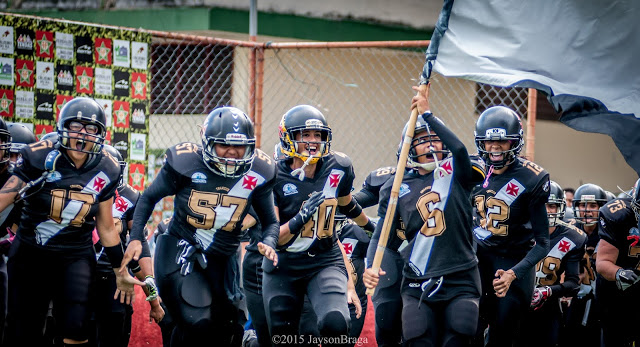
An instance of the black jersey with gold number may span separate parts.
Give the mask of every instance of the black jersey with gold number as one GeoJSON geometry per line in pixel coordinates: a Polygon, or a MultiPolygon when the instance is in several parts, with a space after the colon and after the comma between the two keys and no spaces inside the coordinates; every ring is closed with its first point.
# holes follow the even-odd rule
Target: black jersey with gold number
{"type": "Polygon", "coordinates": [[[510,253],[516,255],[524,255],[532,248],[534,235],[532,230],[529,206],[547,202],[549,194],[549,174],[541,167],[530,161],[519,158],[513,164],[509,165],[506,171],[501,174],[494,174],[490,176],[487,187],[480,184],[474,190],[472,197],[475,205],[474,227],[474,236],[479,247],[490,248],[497,253],[510,253]]]}
{"type": "MultiPolygon", "coordinates": [[[[467,179],[471,173],[460,173],[453,157],[441,161],[442,171],[420,175],[415,170],[405,174],[399,191],[396,214],[390,230],[395,230],[399,217],[404,222],[406,239],[410,244],[401,251],[406,263],[403,273],[405,277],[415,279],[426,279],[468,269],[477,264],[477,259],[473,250],[471,231],[472,227],[472,210],[469,204],[469,196],[475,183],[467,179]],[[434,179],[437,173],[438,178],[434,179]]],[[[388,180],[382,188],[378,215],[384,218],[393,181],[388,180]]]]}
{"type": "Polygon", "coordinates": [[[571,226],[557,225],[555,230],[550,236],[550,250],[546,257],[539,262],[536,267],[536,286],[551,286],[554,297],[570,297],[576,294],[578,290],[579,274],[579,270],[580,262],[585,253],[586,235],[583,231],[571,226]],[[564,281],[561,281],[562,274],[564,274],[564,281]],[[571,287],[567,285],[571,282],[571,287]]]}
{"type": "MultiPolygon", "coordinates": [[[[135,206],[141,194],[134,188],[127,184],[118,187],[116,191],[112,212],[116,229],[119,232],[122,245],[127,245],[128,224],[133,218],[133,211],[135,210],[135,206]]],[[[113,272],[111,264],[99,240],[94,246],[96,253],[97,263],[99,268],[111,274],[113,272]]]]}
{"type": "Polygon", "coordinates": [[[611,200],[599,210],[600,221],[599,236],[618,249],[619,253],[616,263],[619,266],[626,269],[635,269],[640,270],[640,232],[638,228],[638,222],[631,207],[631,200],[627,198],[611,200]]]}
{"type": "MultiPolygon", "coordinates": [[[[272,159],[262,151],[256,149],[256,157],[249,172],[238,178],[226,178],[215,173],[206,166],[202,158],[202,148],[194,143],[182,143],[167,149],[164,164],[157,178],[142,196],[149,191],[156,197],[174,195],[174,214],[168,228],[168,233],[199,247],[205,254],[229,256],[235,252],[240,242],[242,222],[252,204],[267,201],[268,206],[272,206],[271,188],[275,181],[275,166],[272,159]]],[[[141,239],[143,225],[135,220],[131,234],[133,239],[141,239]]],[[[274,248],[277,238],[268,242],[274,248]]]]}
{"type": "MultiPolygon", "coordinates": [[[[99,203],[112,199],[119,180],[120,167],[117,160],[104,151],[100,155],[84,164],[81,168],[75,168],[65,154],[61,154],[56,164],[55,171],[49,172],[41,189],[38,184],[26,194],[18,235],[22,242],[45,247],[54,250],[84,249],[92,246],[92,232],[95,227],[95,217],[99,208],[99,203]]],[[[31,144],[22,150],[22,160],[17,163],[14,174],[26,183],[42,176],[47,155],[54,150],[51,142],[47,140],[31,144]]]]}
{"type": "Polygon", "coordinates": [[[314,256],[321,254],[334,248],[338,239],[335,230],[335,214],[338,207],[337,199],[350,194],[354,178],[354,172],[351,161],[345,154],[338,152],[332,152],[318,162],[316,172],[313,178],[305,177],[303,181],[291,175],[290,160],[278,161],[278,179],[274,191],[275,203],[279,211],[280,222],[285,223],[295,216],[313,192],[322,191],[325,199],[311,219],[307,222],[299,233],[283,246],[279,246],[279,250],[292,253],[302,253],[314,256]]]}

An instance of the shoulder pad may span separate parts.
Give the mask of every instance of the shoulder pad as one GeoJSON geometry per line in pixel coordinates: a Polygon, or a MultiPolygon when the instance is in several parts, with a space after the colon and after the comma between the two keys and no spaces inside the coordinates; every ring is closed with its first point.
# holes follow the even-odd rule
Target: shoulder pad
{"type": "Polygon", "coordinates": [[[396,171],[396,167],[387,166],[389,167],[382,167],[375,170],[369,173],[365,180],[365,185],[372,187],[381,187],[388,180],[393,177],[396,171]]]}
{"type": "Polygon", "coordinates": [[[543,177],[546,173],[547,174],[546,170],[537,164],[531,161],[522,158],[518,158],[523,167],[526,168],[532,172],[537,176],[543,177]]]}
{"type": "Polygon", "coordinates": [[[186,169],[193,168],[194,162],[203,162],[199,147],[195,143],[185,142],[168,148],[165,153],[164,164],[172,168],[174,171],[182,173],[186,169]]]}
{"type": "Polygon", "coordinates": [[[352,162],[350,158],[345,154],[341,152],[333,151],[331,153],[339,165],[345,167],[350,167],[352,166],[352,162]]]}
{"type": "Polygon", "coordinates": [[[45,161],[49,153],[54,150],[52,141],[46,140],[33,143],[28,145],[21,150],[23,160],[28,161],[31,166],[40,170],[45,170],[45,161]]]}
{"type": "Polygon", "coordinates": [[[275,160],[268,155],[260,149],[255,149],[255,158],[252,165],[252,170],[261,175],[267,180],[275,176],[276,172],[276,167],[275,160]]]}

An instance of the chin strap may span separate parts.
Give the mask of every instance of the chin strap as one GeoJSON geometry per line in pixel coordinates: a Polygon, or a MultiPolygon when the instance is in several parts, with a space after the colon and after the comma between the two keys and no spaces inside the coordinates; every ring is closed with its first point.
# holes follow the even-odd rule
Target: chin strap
{"type": "Polygon", "coordinates": [[[304,169],[310,162],[313,158],[312,156],[309,156],[305,161],[301,167],[292,171],[291,174],[293,177],[298,176],[299,181],[303,181],[305,177],[304,169]]]}
{"type": "Polygon", "coordinates": [[[436,153],[433,152],[433,147],[431,148],[432,152],[432,155],[435,163],[434,176],[434,180],[436,180],[440,178],[445,176],[447,173],[447,171],[439,165],[439,164],[436,153]]]}

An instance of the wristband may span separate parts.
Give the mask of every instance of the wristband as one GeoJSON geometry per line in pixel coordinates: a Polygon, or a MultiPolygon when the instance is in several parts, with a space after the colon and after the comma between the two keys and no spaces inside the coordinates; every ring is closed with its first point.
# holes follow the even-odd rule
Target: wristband
{"type": "Polygon", "coordinates": [[[109,259],[110,262],[112,266],[112,268],[120,268],[124,256],[124,252],[121,243],[118,243],[117,245],[109,247],[104,247],[104,251],[109,259]]]}

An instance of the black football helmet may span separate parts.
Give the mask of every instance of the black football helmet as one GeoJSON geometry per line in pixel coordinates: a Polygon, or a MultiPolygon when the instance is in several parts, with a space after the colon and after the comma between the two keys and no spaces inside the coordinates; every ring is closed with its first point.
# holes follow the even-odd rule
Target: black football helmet
{"type": "Polygon", "coordinates": [[[37,141],[35,134],[27,127],[23,124],[19,123],[13,123],[8,125],[8,129],[11,135],[11,142],[10,153],[19,153],[20,149],[21,149],[27,145],[33,143],[37,141]]]}
{"type": "Polygon", "coordinates": [[[591,202],[596,202],[598,205],[598,209],[607,203],[607,196],[605,191],[598,185],[588,183],[580,186],[574,193],[573,206],[574,213],[576,222],[589,226],[597,224],[598,219],[597,214],[598,210],[596,208],[596,217],[590,217],[586,216],[586,212],[593,212],[593,209],[588,209],[586,205],[582,206],[579,205],[591,202]],[[592,221],[588,221],[589,218],[592,221]]]}
{"type": "Polygon", "coordinates": [[[106,117],[103,109],[95,100],[85,97],[76,97],[65,104],[60,113],[57,125],[57,130],[61,148],[91,154],[96,154],[101,152],[105,140],[106,130],[106,117]],[[84,137],[78,137],[78,143],[82,146],[74,149],[70,145],[70,134],[83,134],[82,129],[85,129],[84,137]],[[70,124],[75,124],[80,123],[85,127],[78,129],[70,129],[70,124]],[[85,150],[84,145],[85,141],[94,144],[89,151],[85,150]],[[87,128],[89,126],[96,129],[95,134],[87,128]]]}
{"type": "Polygon", "coordinates": [[[473,154],[468,156],[470,157],[469,158],[471,163],[473,176],[474,176],[473,180],[476,182],[480,182],[485,180],[486,176],[486,165],[484,161],[480,156],[473,154]]]}
{"type": "Polygon", "coordinates": [[[8,129],[7,125],[4,120],[0,117],[0,150],[4,150],[3,155],[0,159],[0,164],[7,163],[10,159],[10,150],[12,141],[11,134],[8,129]]]}
{"type": "Polygon", "coordinates": [[[58,140],[59,137],[57,132],[50,132],[41,137],[40,141],[50,140],[53,144],[55,144],[59,141],[58,140]]]}
{"type": "Polygon", "coordinates": [[[551,213],[547,212],[550,227],[557,226],[558,222],[564,219],[566,207],[566,203],[564,191],[560,185],[554,181],[550,181],[550,191],[548,200],[547,205],[557,205],[557,213],[551,213]]]}
{"type": "Polygon", "coordinates": [[[329,154],[332,137],[332,132],[324,116],[319,110],[312,106],[308,105],[299,105],[292,108],[283,115],[279,127],[280,149],[283,155],[289,158],[299,158],[305,161],[310,158],[308,154],[301,154],[297,152],[299,145],[305,145],[319,144],[320,148],[317,150],[317,154],[312,157],[309,162],[311,165],[317,163],[320,158],[329,154]],[[296,141],[295,137],[296,133],[306,130],[319,130],[321,133],[321,143],[300,141],[296,141]]]}
{"type": "Polygon", "coordinates": [[[613,193],[609,191],[605,191],[607,198],[607,202],[611,201],[615,199],[616,199],[615,193],[614,195],[613,193]]]}
{"type": "Polygon", "coordinates": [[[215,173],[225,177],[234,178],[239,177],[247,173],[250,169],[255,157],[255,142],[254,127],[253,123],[245,113],[237,108],[229,106],[215,108],[206,118],[202,127],[201,138],[203,149],[203,159],[208,168],[215,173]],[[221,157],[217,155],[215,144],[220,144],[232,146],[247,146],[243,158],[237,159],[221,157]]]}
{"type": "MultiPolygon", "coordinates": [[[[420,163],[418,158],[425,156],[432,157],[438,154],[442,154],[441,160],[442,160],[449,156],[450,152],[442,142],[442,150],[436,150],[432,143],[436,141],[441,141],[438,135],[432,131],[422,117],[418,117],[415,124],[414,133],[407,159],[407,163],[406,166],[413,169],[422,168],[429,172],[433,171],[438,165],[436,160],[425,163],[420,163]],[[429,141],[429,151],[419,154],[417,152],[416,147],[425,143],[429,141]]],[[[408,128],[408,122],[403,129],[402,138],[399,149],[400,150],[408,128]]]]}
{"type": "Polygon", "coordinates": [[[109,154],[116,159],[120,167],[120,185],[121,187],[124,183],[124,172],[127,164],[118,150],[114,147],[110,145],[106,144],[103,146],[103,150],[109,154]]]}
{"type": "MultiPolygon", "coordinates": [[[[474,130],[476,148],[488,165],[492,165],[496,169],[500,169],[514,162],[524,146],[523,131],[520,117],[516,112],[505,106],[494,106],[482,112],[476,123],[475,132],[474,130]],[[499,141],[501,140],[507,140],[511,141],[511,146],[509,150],[502,152],[503,156],[502,160],[491,160],[491,153],[486,150],[485,141],[499,141]]],[[[496,155],[501,153],[492,153],[496,155]]]]}

